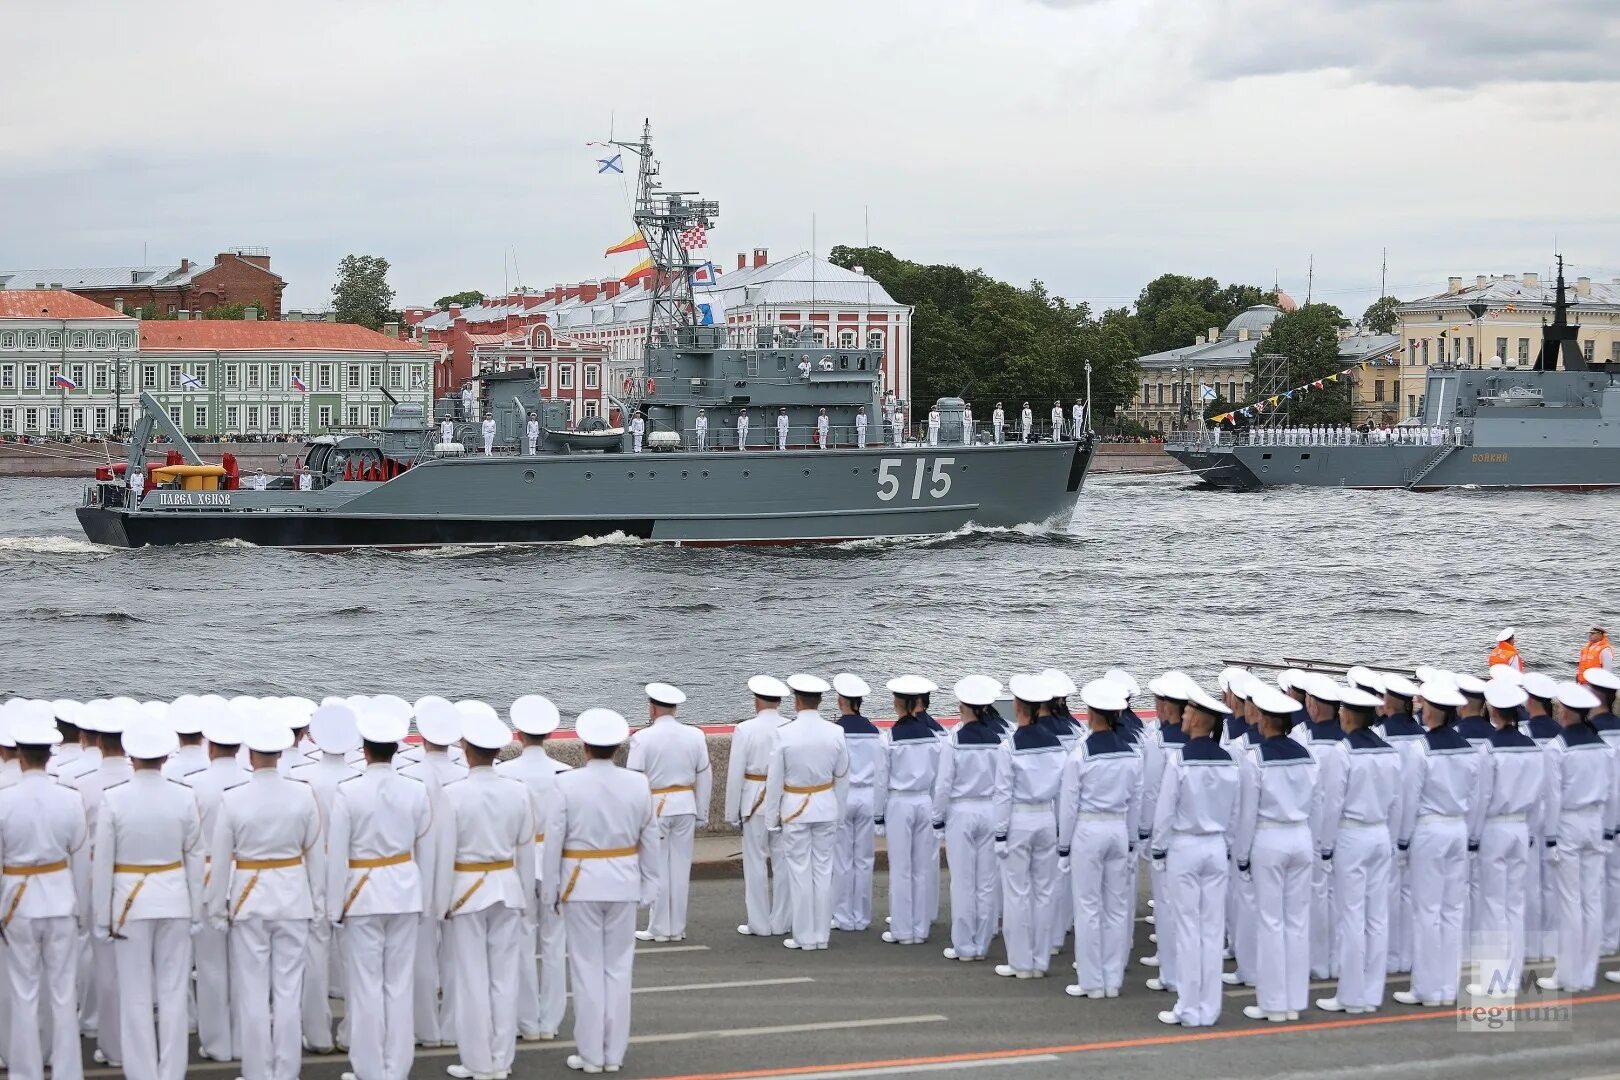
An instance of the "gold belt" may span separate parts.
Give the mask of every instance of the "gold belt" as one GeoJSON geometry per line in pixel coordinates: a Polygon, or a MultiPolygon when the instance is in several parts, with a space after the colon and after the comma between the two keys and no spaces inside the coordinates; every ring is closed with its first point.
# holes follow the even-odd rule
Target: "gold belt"
{"type": "Polygon", "coordinates": [[[660,817],[667,801],[668,795],[680,792],[695,792],[695,787],[691,785],[675,785],[651,789],[650,794],[660,796],[654,815],[660,817]]]}
{"type": "Polygon", "coordinates": [[[9,927],[27,887],[27,879],[39,875],[64,871],[68,869],[68,862],[64,860],[51,863],[34,865],[7,865],[0,869],[0,874],[7,876],[19,876],[25,879],[19,886],[6,910],[4,917],[0,919],[0,930],[9,927]]]}
{"type": "Polygon", "coordinates": [[[136,898],[145,885],[147,876],[152,874],[180,870],[184,864],[179,861],[163,864],[147,864],[115,863],[113,868],[114,874],[136,874],[141,876],[127,896],[121,910],[114,933],[118,933],[122,931],[136,898]]]}
{"type": "Polygon", "coordinates": [[[345,917],[360,893],[369,880],[373,869],[408,863],[413,857],[410,851],[393,855],[359,859],[348,859],[349,869],[362,869],[366,871],[348,895],[340,914],[340,920],[345,917]]]}
{"type": "Polygon", "coordinates": [[[784,793],[804,795],[803,801],[796,810],[782,819],[784,824],[792,821],[801,815],[808,807],[814,794],[831,790],[835,787],[834,781],[823,784],[810,786],[800,786],[784,785],[784,793]]]}
{"type": "Polygon", "coordinates": [[[515,868],[515,863],[512,859],[485,862],[456,862],[453,867],[457,873],[477,873],[481,875],[464,894],[459,897],[452,905],[449,914],[454,914],[461,909],[482,886],[490,873],[515,868]]]}
{"type": "Polygon", "coordinates": [[[534,837],[534,842],[538,844],[545,841],[546,834],[542,832],[543,833],[536,833],[534,837]]]}
{"type": "MultiPolygon", "coordinates": [[[[758,811],[766,796],[766,789],[761,789],[756,798],[746,817],[751,817],[758,811]]],[[[745,772],[745,780],[765,783],[769,777],[765,774],[751,773],[745,772]]]]}
{"type": "Polygon", "coordinates": [[[249,896],[256,886],[261,872],[268,870],[284,869],[300,866],[303,861],[302,855],[290,857],[266,859],[235,859],[235,868],[242,870],[250,870],[254,873],[247,883],[233,908],[231,915],[232,919],[238,917],[249,896]]]}
{"type": "Polygon", "coordinates": [[[560,901],[567,901],[575,887],[583,865],[583,860],[621,858],[635,856],[639,851],[637,845],[623,848],[605,849],[563,849],[562,858],[580,860],[579,864],[574,867],[567,885],[561,894],[560,901]]]}

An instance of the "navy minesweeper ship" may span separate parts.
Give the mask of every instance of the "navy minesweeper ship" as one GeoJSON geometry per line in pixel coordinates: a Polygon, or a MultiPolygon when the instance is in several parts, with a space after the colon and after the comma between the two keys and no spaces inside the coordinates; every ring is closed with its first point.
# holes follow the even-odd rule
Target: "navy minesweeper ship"
{"type": "Polygon", "coordinates": [[[1578,326],[1569,323],[1562,262],[1559,258],[1554,320],[1543,327],[1541,350],[1532,367],[1521,368],[1496,356],[1479,368],[1444,363],[1428,370],[1419,437],[1385,438],[1374,432],[1323,443],[1282,442],[1269,428],[1252,429],[1223,444],[1215,432],[1184,432],[1167,439],[1165,450],[1209,486],[1244,490],[1287,484],[1372,489],[1438,490],[1455,488],[1584,490],[1620,487],[1620,385],[1614,365],[1588,362],[1577,345],[1578,326]]]}
{"type": "Polygon", "coordinates": [[[263,546],[311,550],[559,543],[612,535],[683,544],[791,543],[942,534],[968,526],[1067,525],[1093,458],[1093,435],[995,444],[984,424],[964,432],[962,400],[943,397],[938,445],[896,437],[883,396],[880,351],[830,348],[808,329],[703,325],[694,301],[690,258],[678,243],[681,231],[710,224],[718,204],[660,189],[646,130],[639,143],[617,143],[642,157],[635,218],[656,265],[643,371],[613,403],[621,420],[569,417],[569,402],[548,398],[530,370],[486,372],[474,378],[472,394],[439,398],[429,418],[420,403],[396,402],[380,432],[313,437],[300,466],[243,485],[230,463],[205,463],[157,401],[143,393],[127,462],[100,467],[76,514],[91,541],[125,547],[237,540],[263,546]],[[736,416],[747,413],[751,422],[747,449],[736,449],[736,416]],[[495,419],[495,454],[483,454],[483,418],[495,419]],[[786,410],[790,446],[778,451],[776,423],[786,410]],[[824,409],[829,419],[828,449],[818,446],[817,420],[824,409]],[[643,453],[629,427],[638,414],[644,424],[643,453]],[[861,414],[871,439],[863,449],[854,433],[861,414]],[[706,446],[696,436],[700,411],[710,424],[706,446]],[[531,453],[526,429],[532,415],[540,432],[531,453]]]}

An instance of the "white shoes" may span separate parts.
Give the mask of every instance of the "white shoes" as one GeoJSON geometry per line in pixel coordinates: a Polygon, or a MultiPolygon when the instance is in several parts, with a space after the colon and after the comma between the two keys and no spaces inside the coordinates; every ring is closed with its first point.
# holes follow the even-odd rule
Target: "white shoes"
{"type": "Polygon", "coordinates": [[[457,1080],[506,1080],[509,1074],[505,1072],[489,1073],[481,1073],[475,1072],[458,1063],[446,1067],[446,1073],[457,1080]]]}
{"type": "Polygon", "coordinates": [[[1149,925],[1156,925],[1156,915],[1148,915],[1144,917],[1144,922],[1149,925]]]}
{"type": "Polygon", "coordinates": [[[524,1034],[520,1033],[520,1040],[526,1042],[541,1042],[554,1041],[556,1038],[556,1032],[539,1032],[534,1034],[524,1034]]]}
{"type": "Polygon", "coordinates": [[[890,931],[884,931],[880,939],[887,943],[895,943],[905,945],[911,945],[920,944],[922,941],[915,939],[902,939],[897,937],[890,931]]]}
{"type": "Polygon", "coordinates": [[[1151,956],[1147,956],[1140,958],[1139,962],[1142,966],[1156,968],[1160,966],[1160,961],[1158,955],[1156,954],[1151,956]]]}
{"type": "Polygon", "coordinates": [[[1555,978],[1550,976],[1536,978],[1536,984],[1540,989],[1550,991],[1558,991],[1560,987],[1555,978]]]}
{"type": "Polygon", "coordinates": [[[746,924],[741,924],[736,927],[736,932],[741,935],[746,936],[754,936],[754,933],[749,925],[745,923],[746,924]]]}
{"type": "Polygon", "coordinates": [[[1399,1003],[1407,1005],[1419,1005],[1429,1008],[1438,1008],[1444,1003],[1438,999],[1421,999],[1414,993],[1408,990],[1392,993],[1392,999],[1399,1003]]]}
{"type": "Polygon", "coordinates": [[[1145,981],[1145,987],[1151,991],[1166,991],[1170,988],[1160,979],[1155,977],[1145,981]]]}
{"type": "Polygon", "coordinates": [[[671,941],[671,937],[665,936],[656,936],[649,930],[639,930],[634,933],[637,940],[645,942],[652,942],[665,943],[671,941]]]}
{"type": "Polygon", "coordinates": [[[1608,981],[1616,983],[1620,983],[1620,969],[1604,972],[1604,978],[1608,981]]]}
{"type": "Polygon", "coordinates": [[[984,957],[964,954],[959,953],[954,947],[947,947],[942,952],[943,957],[949,960],[955,960],[963,962],[974,962],[984,959],[984,957]]]}
{"type": "Polygon", "coordinates": [[[1162,1023],[1168,1025],[1177,1026],[1181,1023],[1177,1015],[1174,1011],[1167,1010],[1157,1013],[1157,1019],[1162,1023]]]}
{"type": "Polygon", "coordinates": [[[1012,966],[1005,964],[999,964],[995,966],[994,971],[997,976],[1007,978],[1012,978],[1017,975],[1017,971],[1012,966]]]}
{"type": "Polygon", "coordinates": [[[565,1064],[570,1070],[581,1071],[589,1074],[602,1073],[603,1067],[586,1063],[580,1055],[569,1055],[566,1059],[565,1064]]]}
{"type": "Polygon", "coordinates": [[[1100,999],[1105,998],[1105,992],[1099,989],[1087,991],[1077,984],[1073,984],[1065,987],[1065,992],[1068,996],[1077,998],[1100,999]]]}
{"type": "Polygon", "coordinates": [[[1475,983],[1469,983],[1466,988],[1467,994],[1472,997],[1481,997],[1493,1000],[1502,1000],[1513,999],[1516,995],[1512,991],[1492,990],[1483,984],[1475,983]]]}
{"type": "Polygon", "coordinates": [[[1148,937],[1149,943],[1158,943],[1158,935],[1155,933],[1149,933],[1148,937]]]}
{"type": "Polygon", "coordinates": [[[1243,1015],[1252,1020],[1267,1020],[1272,1023],[1284,1023],[1288,1018],[1288,1014],[1284,1012],[1268,1012],[1262,1009],[1257,1005],[1250,1005],[1243,1008],[1243,1015]]]}
{"type": "Polygon", "coordinates": [[[1328,997],[1330,998],[1316,999],[1315,1003],[1315,1007],[1320,1010],[1328,1012],[1350,1012],[1349,1008],[1341,1003],[1336,997],[1328,997]]]}
{"type": "Polygon", "coordinates": [[[1242,981],[1240,975],[1236,972],[1223,972],[1221,976],[1221,980],[1224,984],[1232,986],[1242,985],[1242,981]]]}
{"type": "Polygon", "coordinates": [[[799,949],[800,946],[796,940],[790,937],[783,940],[782,944],[784,948],[795,950],[799,949]]]}

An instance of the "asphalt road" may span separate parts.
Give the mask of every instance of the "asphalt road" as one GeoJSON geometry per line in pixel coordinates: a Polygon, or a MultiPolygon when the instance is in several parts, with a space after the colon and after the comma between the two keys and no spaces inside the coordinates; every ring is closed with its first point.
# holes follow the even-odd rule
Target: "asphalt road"
{"type": "MultiPolygon", "coordinates": [[[[774,939],[741,938],[733,929],[741,917],[741,882],[720,880],[694,883],[692,925],[685,943],[638,948],[631,1048],[621,1076],[681,1080],[781,1076],[838,1077],[941,1074],[1015,1080],[1070,1078],[1082,1072],[1118,1080],[1220,1080],[1261,1076],[1276,1080],[1332,1080],[1368,1077],[1459,1078],[1533,1074],[1540,1080],[1620,1080],[1620,985],[1603,982],[1544,1027],[1538,1020],[1508,1031],[1465,1030],[1453,1009],[1426,1010],[1390,1004],[1373,1017],[1347,1017],[1312,1011],[1297,1023],[1275,1025],[1243,1019],[1241,1007],[1253,1002],[1253,990],[1229,989],[1219,1025],[1199,1030],[1166,1027],[1154,1018],[1170,997],[1144,989],[1151,970],[1132,966],[1121,998],[1103,1001],[1069,999],[1062,991],[1072,955],[1066,950],[1046,980],[1015,981],[996,978],[990,962],[966,964],[944,960],[938,951],[949,943],[942,925],[924,947],[882,944],[882,920],[867,933],[835,933],[831,949],[811,955],[787,951],[774,939]]],[[[520,1043],[513,1078],[570,1075],[562,1062],[570,1049],[568,1021],[557,1043],[520,1043]]],[[[453,1050],[421,1050],[412,1076],[436,1077],[455,1059],[453,1050]]],[[[345,1057],[307,1057],[303,1075],[311,1080],[338,1080],[345,1057]]],[[[237,1065],[197,1061],[189,1071],[196,1077],[235,1077],[237,1065]]],[[[86,1077],[119,1076],[115,1070],[90,1067],[86,1077]]],[[[1138,922],[1139,957],[1151,927],[1138,922]]]]}

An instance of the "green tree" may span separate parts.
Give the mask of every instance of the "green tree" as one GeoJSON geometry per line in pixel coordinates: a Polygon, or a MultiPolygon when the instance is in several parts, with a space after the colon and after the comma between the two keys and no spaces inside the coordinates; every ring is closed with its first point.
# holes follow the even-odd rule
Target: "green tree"
{"type": "Polygon", "coordinates": [[[1382,334],[1390,334],[1395,332],[1397,324],[1397,311],[1400,301],[1393,296],[1384,296],[1375,301],[1367,308],[1362,317],[1362,322],[1372,332],[1382,334]]]}
{"type": "Polygon", "coordinates": [[[390,264],[386,259],[374,256],[346,255],[340,263],[332,294],[337,321],[356,324],[377,330],[390,318],[395,291],[386,283],[390,264]]]}
{"type": "Polygon", "coordinates": [[[216,305],[203,312],[202,318],[206,320],[222,320],[241,321],[245,316],[247,305],[238,303],[216,305]]]}
{"type": "Polygon", "coordinates": [[[464,307],[468,307],[479,304],[484,300],[485,296],[480,290],[467,290],[440,297],[434,303],[435,307],[442,310],[447,309],[453,304],[464,307]]]}
{"type": "Polygon", "coordinates": [[[1328,382],[1329,377],[1343,370],[1344,364],[1339,355],[1338,330],[1349,324],[1336,305],[1311,304],[1281,316],[1272,323],[1270,332],[1256,352],[1250,371],[1256,376],[1257,393],[1275,392],[1260,386],[1259,378],[1267,357],[1283,356],[1288,358],[1289,386],[1282,389],[1308,388],[1302,393],[1296,393],[1286,404],[1292,423],[1300,424],[1346,424],[1351,418],[1349,379],[1328,382]],[[1320,390],[1309,385],[1318,379],[1324,383],[1320,390]]]}
{"type": "Polygon", "coordinates": [[[1233,284],[1223,286],[1213,277],[1196,278],[1177,274],[1163,274],[1147,284],[1140,293],[1136,306],[1136,334],[1138,345],[1144,355],[1191,345],[1198,334],[1206,334],[1211,327],[1223,327],[1238,313],[1255,304],[1275,302],[1276,294],[1253,285],[1233,284]]]}

